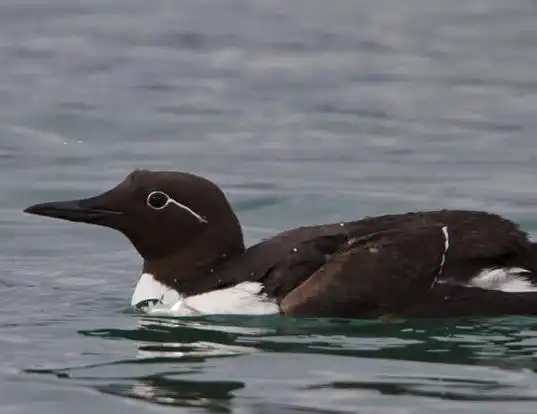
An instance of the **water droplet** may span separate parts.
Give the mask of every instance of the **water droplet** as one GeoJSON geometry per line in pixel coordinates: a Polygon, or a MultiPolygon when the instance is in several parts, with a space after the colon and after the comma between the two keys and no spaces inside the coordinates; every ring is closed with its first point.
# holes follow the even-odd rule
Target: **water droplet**
{"type": "Polygon", "coordinates": [[[378,253],[379,249],[378,251],[378,248],[374,247],[372,247],[368,250],[372,253],[378,253]]]}
{"type": "Polygon", "coordinates": [[[292,250],[293,252],[297,252],[299,250],[297,248],[293,248],[292,250]]]}
{"type": "Polygon", "coordinates": [[[210,271],[210,273],[213,273],[214,271],[215,270],[211,268],[210,271]]]}
{"type": "Polygon", "coordinates": [[[340,222],[339,225],[340,227],[344,227],[345,225],[345,223],[344,222],[340,222]]]}

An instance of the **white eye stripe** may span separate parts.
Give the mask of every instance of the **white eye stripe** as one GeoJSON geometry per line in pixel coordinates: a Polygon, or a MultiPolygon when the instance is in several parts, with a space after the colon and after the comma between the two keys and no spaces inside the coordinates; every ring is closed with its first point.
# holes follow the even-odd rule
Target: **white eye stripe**
{"type": "Polygon", "coordinates": [[[166,204],[166,205],[170,203],[171,203],[193,215],[199,222],[204,223],[208,223],[208,221],[203,217],[188,207],[182,204],[171,198],[169,198],[166,204]]]}
{"type": "Polygon", "coordinates": [[[203,217],[185,205],[177,201],[171,197],[167,194],[161,191],[154,191],[149,193],[146,199],[146,204],[151,208],[155,210],[162,210],[166,208],[170,203],[186,211],[196,218],[199,222],[204,223],[208,223],[208,221],[203,217]],[[160,196],[165,197],[166,201],[162,206],[156,206],[152,205],[151,200],[152,196],[160,196]]]}

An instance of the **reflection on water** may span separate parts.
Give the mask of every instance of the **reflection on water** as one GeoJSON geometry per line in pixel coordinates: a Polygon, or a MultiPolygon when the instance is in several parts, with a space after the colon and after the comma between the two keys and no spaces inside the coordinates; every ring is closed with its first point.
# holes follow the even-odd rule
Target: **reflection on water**
{"type": "Polygon", "coordinates": [[[96,388],[105,393],[145,400],[161,404],[185,406],[201,406],[213,412],[230,412],[231,407],[230,402],[233,397],[233,391],[245,387],[244,383],[236,381],[192,381],[170,378],[163,376],[157,376],[140,379],[135,385],[119,384],[112,384],[105,386],[97,386],[96,388]]]}
{"type": "Polygon", "coordinates": [[[103,393],[168,405],[205,407],[209,412],[233,412],[233,399],[239,392],[243,397],[241,405],[253,403],[248,412],[261,412],[267,408],[263,390],[268,388],[283,395],[277,409],[293,410],[297,399],[310,399],[312,408],[316,396],[329,391],[330,396],[358,401],[378,395],[439,398],[455,402],[474,401],[537,401],[537,394],[534,390],[537,342],[537,320],[529,318],[397,321],[388,322],[340,320],[298,319],[275,316],[248,317],[234,316],[200,317],[179,319],[147,317],[139,317],[132,329],[100,329],[79,331],[80,335],[116,341],[135,341],[137,349],[131,359],[84,366],[45,370],[28,370],[29,373],[51,374],[95,389],[103,393]],[[286,365],[296,374],[292,377],[286,375],[278,354],[286,354],[286,365]],[[297,371],[304,373],[297,381],[297,371]]]}

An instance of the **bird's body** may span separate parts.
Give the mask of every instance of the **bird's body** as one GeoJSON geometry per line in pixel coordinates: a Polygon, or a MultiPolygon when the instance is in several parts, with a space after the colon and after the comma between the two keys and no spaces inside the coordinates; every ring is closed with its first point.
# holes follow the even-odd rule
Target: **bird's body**
{"type": "MultiPolygon", "coordinates": [[[[474,315],[537,314],[537,247],[515,223],[497,215],[479,211],[445,210],[388,215],[347,222],[297,228],[276,235],[249,248],[244,247],[240,224],[221,190],[209,181],[191,174],[172,172],[136,171],[117,187],[101,195],[85,200],[39,204],[26,209],[29,213],[97,224],[117,229],[127,236],[144,259],[144,281],[153,279],[161,293],[144,295],[140,282],[134,296],[140,299],[136,304],[153,300],[164,305],[163,296],[176,298],[169,305],[183,312],[196,307],[191,304],[205,295],[206,300],[223,301],[225,296],[214,295],[209,299],[208,293],[232,293],[239,299],[239,308],[248,302],[242,288],[266,304],[261,313],[279,312],[284,314],[325,317],[372,318],[390,316],[413,317],[452,317],[474,315]]],[[[223,310],[227,306],[212,306],[223,310]]]]}

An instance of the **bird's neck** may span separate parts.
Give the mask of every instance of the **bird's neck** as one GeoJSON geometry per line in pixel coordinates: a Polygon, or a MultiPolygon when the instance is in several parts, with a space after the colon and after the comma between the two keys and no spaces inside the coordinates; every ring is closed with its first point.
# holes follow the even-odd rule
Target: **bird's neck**
{"type": "Polygon", "coordinates": [[[231,281],[222,278],[222,272],[218,271],[226,264],[241,256],[245,250],[241,231],[230,234],[208,234],[177,251],[157,259],[144,261],[143,272],[151,274],[154,279],[186,296],[190,296],[202,293],[229,285],[231,281]]]}

